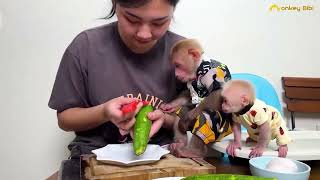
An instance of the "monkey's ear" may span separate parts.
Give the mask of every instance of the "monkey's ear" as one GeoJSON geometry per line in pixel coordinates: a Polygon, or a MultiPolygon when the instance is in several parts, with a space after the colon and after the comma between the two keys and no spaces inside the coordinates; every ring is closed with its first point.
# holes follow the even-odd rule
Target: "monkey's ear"
{"type": "Polygon", "coordinates": [[[242,95],[241,97],[241,101],[242,105],[246,106],[247,105],[250,103],[249,97],[245,95],[242,95]]]}
{"type": "Polygon", "coordinates": [[[194,57],[194,59],[198,60],[196,61],[200,60],[201,57],[201,53],[196,49],[191,48],[189,49],[188,50],[188,54],[194,57]]]}

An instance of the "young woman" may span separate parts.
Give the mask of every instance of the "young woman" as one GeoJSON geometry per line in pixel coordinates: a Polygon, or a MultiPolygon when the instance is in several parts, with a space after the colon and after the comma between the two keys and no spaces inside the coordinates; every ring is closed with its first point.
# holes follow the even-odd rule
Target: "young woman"
{"type": "Polygon", "coordinates": [[[183,37],[168,31],[173,15],[178,0],[113,0],[113,7],[108,17],[117,16],[117,22],[84,31],[77,36],[65,51],[59,67],[49,103],[49,107],[56,110],[60,128],[67,131],[74,131],[77,137],[67,146],[71,152],[70,159],[63,162],[62,178],[77,175],[80,168],[79,155],[91,153],[91,150],[102,147],[110,143],[121,143],[130,141],[130,132],[135,122],[134,113],[130,117],[123,115],[120,109],[122,105],[132,102],[135,98],[148,101],[154,106],[156,110],[147,115],[153,122],[152,126],[150,143],[161,145],[171,143],[173,134],[172,127],[174,123],[172,118],[157,109],[161,103],[171,101],[179,92],[179,87],[175,78],[174,68],[168,60],[171,46],[183,37]]]}

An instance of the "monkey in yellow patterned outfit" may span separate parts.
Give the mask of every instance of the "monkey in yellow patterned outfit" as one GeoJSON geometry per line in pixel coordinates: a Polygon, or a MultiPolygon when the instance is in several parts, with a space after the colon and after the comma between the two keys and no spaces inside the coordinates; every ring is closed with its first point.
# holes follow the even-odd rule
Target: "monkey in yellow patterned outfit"
{"type": "MultiPolygon", "coordinates": [[[[200,141],[202,140],[204,144],[211,143],[221,139],[232,132],[230,124],[232,121],[231,116],[221,111],[221,98],[220,93],[223,84],[231,79],[231,75],[227,66],[220,62],[206,56],[199,42],[194,39],[183,39],[175,44],[171,50],[170,59],[175,68],[175,76],[181,81],[186,83],[190,92],[180,96],[168,103],[164,103],[159,107],[165,112],[174,112],[180,108],[182,109],[177,113],[180,118],[177,127],[181,131],[181,136],[177,136],[180,132],[175,133],[175,142],[180,142],[180,139],[185,139],[186,131],[191,130],[193,134],[197,136],[200,141]]],[[[172,151],[182,152],[182,150],[172,145],[172,151]]],[[[177,156],[185,156],[190,153],[178,153],[177,156]]],[[[199,146],[203,146],[199,141],[199,146]]],[[[192,146],[193,141],[189,142],[192,146]]],[[[191,150],[195,150],[192,147],[191,150]]],[[[183,151],[187,152],[188,150],[183,151]]]]}
{"type": "MultiPolygon", "coordinates": [[[[230,123],[231,121],[232,123],[232,114],[228,114],[221,111],[204,110],[204,111],[199,114],[196,118],[194,122],[196,122],[191,124],[190,123],[192,131],[191,132],[199,137],[204,143],[205,144],[213,143],[214,142],[219,141],[224,137],[232,133],[232,129],[230,123]]],[[[181,117],[189,111],[188,106],[183,106],[177,113],[178,116],[181,117]]]]}
{"type": "Polygon", "coordinates": [[[277,145],[279,146],[278,151],[278,156],[282,157],[286,157],[288,149],[287,144],[292,140],[289,136],[286,124],[281,115],[275,108],[267,104],[260,100],[255,98],[255,92],[253,87],[248,81],[240,80],[231,80],[225,84],[221,93],[223,100],[222,106],[222,110],[227,113],[233,113],[233,122],[234,141],[230,143],[226,150],[229,155],[235,156],[235,149],[240,148],[241,146],[241,136],[240,125],[246,126],[250,139],[257,142],[257,143],[250,153],[248,157],[256,157],[262,155],[270,140],[276,139],[277,145]]]}

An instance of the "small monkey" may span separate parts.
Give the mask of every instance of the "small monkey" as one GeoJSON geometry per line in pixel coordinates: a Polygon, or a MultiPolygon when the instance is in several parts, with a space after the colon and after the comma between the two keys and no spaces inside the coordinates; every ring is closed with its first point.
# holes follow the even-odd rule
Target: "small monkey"
{"type": "Polygon", "coordinates": [[[226,119],[227,115],[221,111],[221,88],[224,83],[231,79],[231,76],[227,66],[217,61],[208,58],[204,55],[202,46],[194,39],[185,39],[176,43],[171,50],[170,60],[174,64],[176,77],[181,81],[187,83],[189,91],[185,92],[177,98],[167,104],[163,104],[159,107],[166,112],[175,112],[182,106],[178,114],[180,119],[175,126],[176,130],[179,129],[175,134],[175,143],[171,144],[171,149],[178,152],[176,154],[187,157],[191,151],[194,154],[202,155],[205,150],[204,144],[207,144],[215,141],[231,133],[231,128],[228,123],[232,121],[226,119]],[[190,144],[185,148],[180,147],[187,142],[185,140],[187,130],[192,130],[192,133],[197,135],[197,137],[192,136],[190,144]],[[200,144],[202,144],[201,148],[195,146],[200,144]]]}
{"type": "Polygon", "coordinates": [[[222,110],[226,113],[233,113],[233,125],[232,129],[234,133],[234,139],[228,146],[226,151],[230,156],[235,156],[235,151],[237,148],[241,148],[241,124],[246,127],[249,136],[247,140],[257,142],[250,153],[249,158],[261,156],[271,139],[276,139],[278,147],[278,157],[286,157],[288,149],[287,145],[291,140],[288,134],[285,122],[277,109],[264,103],[264,102],[255,97],[255,91],[252,85],[248,81],[240,80],[231,80],[224,85],[221,94],[223,99],[222,106],[222,110]]]}

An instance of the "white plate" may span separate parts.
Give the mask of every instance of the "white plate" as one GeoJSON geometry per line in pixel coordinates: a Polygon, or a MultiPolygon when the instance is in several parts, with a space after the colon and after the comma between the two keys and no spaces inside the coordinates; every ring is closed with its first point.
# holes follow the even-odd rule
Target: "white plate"
{"type": "MultiPolygon", "coordinates": [[[[289,134],[293,141],[288,144],[288,149],[287,158],[298,160],[320,160],[320,131],[289,131],[289,134]]],[[[248,159],[249,154],[253,145],[252,143],[246,144],[245,140],[248,135],[245,131],[242,134],[242,146],[241,150],[237,148],[236,153],[237,157],[245,158],[248,159]]],[[[227,145],[228,145],[230,140],[233,140],[233,134],[231,134],[226,137],[220,142],[217,142],[212,145],[212,148],[220,152],[225,153],[227,145]]],[[[269,144],[266,151],[262,154],[265,156],[278,156],[277,145],[274,139],[269,144]]]]}
{"type": "Polygon", "coordinates": [[[169,153],[169,151],[163,148],[158,145],[148,144],[146,151],[145,151],[142,155],[138,156],[134,154],[133,146],[132,142],[127,144],[110,144],[102,148],[91,151],[97,156],[97,160],[100,161],[110,164],[126,166],[140,165],[145,164],[152,163],[158,161],[164,155],[169,153]]]}

